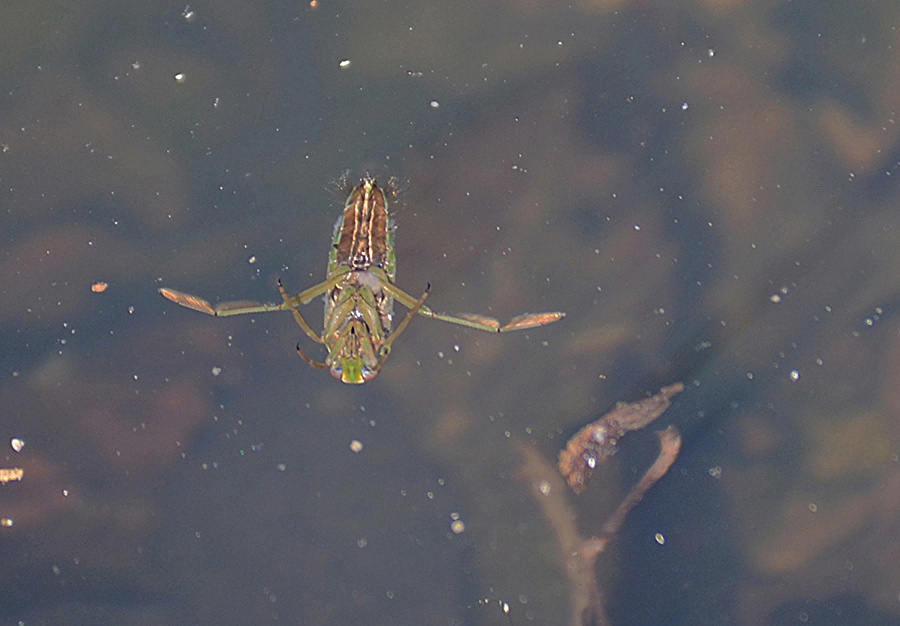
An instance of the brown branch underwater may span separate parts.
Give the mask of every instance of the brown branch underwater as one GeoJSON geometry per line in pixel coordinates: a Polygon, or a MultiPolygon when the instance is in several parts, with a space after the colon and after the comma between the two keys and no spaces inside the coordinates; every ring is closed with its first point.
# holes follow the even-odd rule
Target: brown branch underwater
{"type": "Polygon", "coordinates": [[[582,492],[595,466],[614,453],[616,444],[625,433],[642,428],[660,416],[670,405],[672,397],[684,389],[680,382],[663,389],[653,397],[633,404],[620,403],[608,414],[586,426],[573,436],[560,454],[559,474],[534,446],[521,442],[515,444],[523,462],[519,475],[530,484],[532,493],[549,525],[555,532],[569,582],[571,613],[571,626],[610,626],[602,601],[602,594],[596,579],[596,560],[622,525],[628,513],[639,503],[650,488],[665,475],[676,459],[680,449],[681,437],[674,425],[659,433],[660,451],[655,461],[624,499],[610,518],[602,525],[598,534],[585,539],[578,532],[576,515],[568,499],[562,476],[576,493],[582,492]]]}

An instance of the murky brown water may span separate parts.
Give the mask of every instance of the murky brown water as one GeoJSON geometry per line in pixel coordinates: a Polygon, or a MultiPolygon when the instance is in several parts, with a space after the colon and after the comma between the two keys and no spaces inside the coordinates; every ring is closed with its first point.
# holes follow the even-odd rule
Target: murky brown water
{"type": "MultiPolygon", "coordinates": [[[[679,379],[688,387],[662,419],[677,424],[685,437],[680,459],[629,518],[598,569],[613,624],[900,624],[897,564],[900,411],[897,303],[900,290],[900,141],[895,111],[900,85],[895,5],[840,3],[627,3],[335,4],[244,3],[208,6],[22,3],[4,6],[0,44],[0,446],[0,467],[22,467],[23,480],[0,485],[0,620],[5,624],[507,624],[497,605],[478,606],[480,597],[507,600],[515,624],[570,624],[570,591],[556,537],[521,476],[521,442],[553,461],[568,436],[619,401],[639,398],[679,379]],[[397,344],[378,379],[354,389],[304,365],[293,346],[306,339],[287,314],[216,320],[173,306],[155,292],[163,284],[215,299],[277,299],[276,278],[296,293],[322,279],[339,201],[326,188],[345,169],[395,174],[409,181],[397,217],[398,284],[415,295],[431,282],[430,307],[509,317],[522,311],[565,310],[568,317],[553,326],[500,337],[417,318],[397,344]]],[[[581,533],[594,532],[657,453],[653,434],[634,434],[575,504],[581,533]]]]}

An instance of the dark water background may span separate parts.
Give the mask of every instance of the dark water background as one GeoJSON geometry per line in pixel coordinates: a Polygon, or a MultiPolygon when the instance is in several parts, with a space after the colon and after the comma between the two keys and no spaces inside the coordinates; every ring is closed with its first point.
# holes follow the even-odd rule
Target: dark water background
{"type": "MultiPolygon", "coordinates": [[[[478,606],[479,597],[506,600],[515,624],[571,624],[569,589],[559,545],[521,474],[518,443],[533,445],[550,464],[568,436],[621,400],[634,400],[678,379],[688,387],[665,417],[685,434],[681,458],[632,515],[597,567],[613,625],[900,624],[900,344],[900,125],[900,4],[815,2],[358,2],[115,3],[14,1],[0,5],[0,464],[24,469],[24,480],[0,486],[0,624],[293,624],[506,625],[496,605],[478,606]],[[417,318],[402,337],[378,378],[362,387],[344,386],[296,358],[297,339],[321,358],[287,314],[216,320],[173,306],[155,293],[162,284],[216,299],[277,299],[276,278],[296,292],[321,280],[338,203],[328,186],[346,169],[397,175],[409,182],[397,214],[398,285],[417,295],[431,281],[430,306],[507,317],[526,310],[565,310],[568,318],[550,327],[500,337],[417,318]],[[450,532],[458,516],[466,532],[450,532]]],[[[582,534],[594,533],[657,453],[653,434],[634,433],[585,494],[572,498],[582,534]]],[[[306,310],[319,328],[318,302],[306,310]]]]}

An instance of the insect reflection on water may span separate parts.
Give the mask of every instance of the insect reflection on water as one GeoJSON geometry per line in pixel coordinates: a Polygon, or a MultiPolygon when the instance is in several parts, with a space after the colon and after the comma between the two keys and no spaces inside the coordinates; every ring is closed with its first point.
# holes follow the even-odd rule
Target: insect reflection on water
{"type": "Polygon", "coordinates": [[[424,305],[431,285],[417,298],[395,285],[396,265],[394,246],[394,227],[387,200],[397,194],[392,180],[383,188],[378,186],[375,179],[367,176],[351,190],[336,224],[325,280],[291,297],[279,279],[278,288],[283,302],[266,304],[244,301],[220,303],[214,306],[204,299],[165,287],[158,289],[164,297],[184,307],[218,317],[289,310],[297,323],[312,340],[325,346],[328,354],[322,363],[308,356],[298,344],[297,349],[300,356],[313,367],[328,370],[344,383],[361,384],[375,377],[388,357],[393,343],[403,332],[415,314],[484,331],[501,333],[538,327],[563,319],[565,313],[553,312],[519,315],[503,326],[494,318],[472,313],[438,313],[424,305]],[[324,330],[318,335],[297,308],[325,295],[324,330]],[[393,329],[393,305],[395,300],[409,310],[397,326],[393,329]]]}

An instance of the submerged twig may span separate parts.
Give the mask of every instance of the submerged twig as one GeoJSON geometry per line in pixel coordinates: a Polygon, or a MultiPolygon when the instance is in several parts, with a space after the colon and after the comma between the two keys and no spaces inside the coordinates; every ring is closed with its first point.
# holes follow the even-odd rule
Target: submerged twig
{"type": "MultiPolygon", "coordinates": [[[[601,593],[595,574],[596,559],[622,525],[628,513],[639,503],[650,488],[665,475],[677,457],[682,439],[674,425],[658,433],[661,448],[658,457],[595,536],[585,539],[578,533],[575,513],[567,500],[563,481],[539,452],[527,443],[517,443],[518,450],[523,459],[521,474],[534,488],[533,493],[546,519],[555,532],[565,561],[565,569],[570,582],[570,600],[572,608],[572,626],[608,626],[609,622],[603,606],[601,593]]],[[[670,404],[670,398],[683,389],[682,383],[676,383],[649,399],[633,404],[619,404],[613,411],[579,431],[560,454],[559,470],[576,493],[582,491],[598,459],[602,461],[613,453],[615,444],[627,432],[641,428],[656,419],[670,404]]]]}
{"type": "Polygon", "coordinates": [[[615,409],[579,430],[568,442],[566,448],[559,453],[559,469],[571,488],[578,493],[582,491],[596,466],[615,453],[617,443],[627,432],[640,429],[658,418],[671,405],[671,398],[681,392],[684,387],[682,383],[676,383],[660,390],[659,394],[635,403],[617,403],[615,409]]]}
{"type": "Polygon", "coordinates": [[[646,472],[637,485],[635,485],[607,522],[603,526],[597,540],[603,542],[602,549],[609,540],[619,529],[628,513],[638,504],[649,489],[664,476],[675,461],[680,450],[681,438],[677,429],[673,426],[669,426],[665,431],[658,431],[657,434],[660,440],[660,451],[656,460],[646,472]]]}
{"type": "MultiPolygon", "coordinates": [[[[591,606],[601,606],[600,590],[596,581],[593,567],[597,552],[588,546],[577,530],[577,519],[573,508],[567,499],[565,483],[555,469],[534,446],[518,440],[515,444],[523,462],[519,475],[532,486],[532,494],[540,507],[547,522],[554,532],[563,558],[564,567],[569,583],[570,603],[573,609],[572,626],[580,626],[583,622],[579,619],[583,610],[591,606]]],[[[598,625],[607,623],[601,620],[598,625]]]]}

